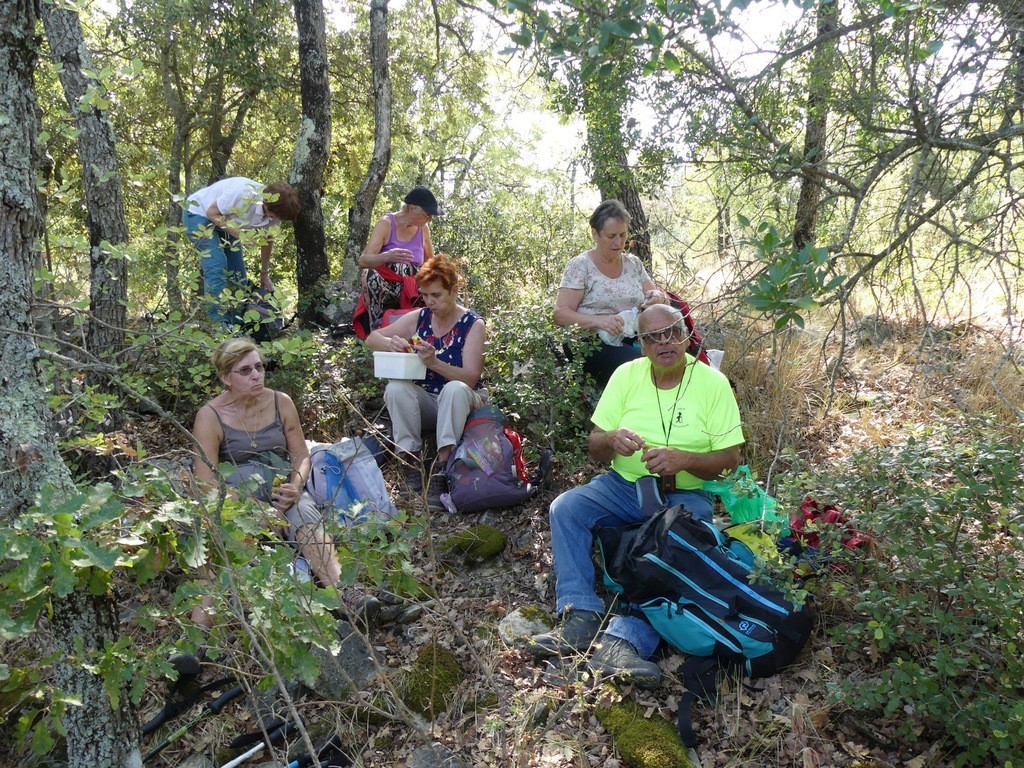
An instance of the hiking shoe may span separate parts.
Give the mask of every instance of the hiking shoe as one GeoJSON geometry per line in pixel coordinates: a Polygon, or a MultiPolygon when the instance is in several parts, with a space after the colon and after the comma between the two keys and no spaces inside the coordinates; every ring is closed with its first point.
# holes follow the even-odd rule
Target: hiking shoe
{"type": "Polygon", "coordinates": [[[186,678],[199,676],[201,673],[201,661],[198,655],[190,653],[184,653],[175,655],[169,659],[169,662],[178,674],[177,682],[183,682],[186,678]]]}
{"type": "Polygon", "coordinates": [[[528,642],[527,649],[537,657],[564,655],[585,651],[588,649],[599,632],[602,624],[602,615],[594,611],[571,609],[564,612],[561,624],[549,632],[533,636],[528,642]]]}
{"type": "Polygon", "coordinates": [[[403,480],[404,489],[407,493],[418,494],[422,492],[423,483],[422,482],[422,468],[418,466],[407,467],[404,471],[403,480]]]}
{"type": "Polygon", "coordinates": [[[435,474],[430,477],[428,486],[427,501],[427,506],[430,511],[445,511],[446,507],[441,499],[441,495],[448,492],[448,485],[446,477],[441,474],[435,474]]]}
{"type": "Polygon", "coordinates": [[[351,612],[352,618],[358,626],[364,629],[370,629],[379,625],[380,621],[380,616],[383,606],[379,599],[370,595],[366,595],[358,601],[351,612]]]}
{"type": "Polygon", "coordinates": [[[366,631],[379,625],[380,621],[380,614],[383,608],[382,601],[357,587],[346,587],[342,589],[338,606],[330,611],[334,618],[347,621],[362,630],[366,631]]]}
{"type": "Polygon", "coordinates": [[[411,602],[400,596],[386,590],[379,590],[377,597],[381,605],[377,617],[378,623],[382,625],[394,623],[401,624],[411,623],[420,617],[423,612],[423,607],[417,603],[411,602]]]}
{"type": "Polygon", "coordinates": [[[596,646],[596,650],[587,662],[587,668],[593,672],[650,690],[656,689],[660,685],[661,671],[656,663],[642,659],[638,654],[633,645],[624,639],[603,634],[596,646]]]}

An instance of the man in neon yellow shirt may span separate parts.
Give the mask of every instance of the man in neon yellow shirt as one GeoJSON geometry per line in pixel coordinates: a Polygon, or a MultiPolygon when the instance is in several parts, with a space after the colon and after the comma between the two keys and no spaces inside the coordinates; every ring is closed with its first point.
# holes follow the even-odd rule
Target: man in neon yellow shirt
{"type": "Polygon", "coordinates": [[[598,640],[588,668],[650,689],[660,684],[660,667],[650,660],[661,639],[644,618],[631,615],[616,617],[598,639],[606,606],[594,590],[594,570],[591,555],[594,529],[629,525],[644,521],[636,481],[643,476],[658,475],[660,488],[667,504],[684,504],[696,519],[712,520],[712,497],[702,489],[703,483],[737,467],[740,458],[739,447],[744,441],[738,407],[730,384],[724,375],[686,354],[689,338],[682,314],[671,306],[658,304],[643,311],[639,318],[639,337],[644,357],[621,366],[613,373],[592,417],[594,427],[588,439],[588,450],[596,461],[610,461],[612,470],[558,496],[549,508],[558,610],[562,616],[561,625],[551,632],[531,638],[530,647],[537,657],[585,651],[598,640]]]}

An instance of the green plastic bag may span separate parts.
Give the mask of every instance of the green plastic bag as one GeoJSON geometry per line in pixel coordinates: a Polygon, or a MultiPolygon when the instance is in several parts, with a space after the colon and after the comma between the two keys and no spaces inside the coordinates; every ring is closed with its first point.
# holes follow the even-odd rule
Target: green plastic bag
{"type": "Polygon", "coordinates": [[[757,521],[780,526],[780,535],[787,535],[789,528],[789,517],[776,510],[777,504],[752,477],[749,466],[741,465],[731,474],[723,479],[704,482],[703,489],[719,496],[733,524],[737,524],[757,521]]]}

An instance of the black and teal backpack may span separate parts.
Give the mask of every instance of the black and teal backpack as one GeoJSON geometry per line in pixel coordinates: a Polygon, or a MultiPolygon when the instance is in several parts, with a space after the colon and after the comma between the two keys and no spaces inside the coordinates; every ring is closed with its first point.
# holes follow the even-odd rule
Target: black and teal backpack
{"type": "Polygon", "coordinates": [[[642,524],[597,532],[605,568],[605,583],[629,605],[631,611],[646,618],[668,644],[693,657],[681,667],[688,692],[679,706],[679,730],[685,745],[692,748],[695,744],[689,709],[696,698],[713,698],[719,669],[736,669],[753,678],[772,675],[793,661],[809,637],[814,622],[810,604],[795,604],[777,583],[764,576],[753,579],[756,557],[742,541],[732,539],[711,523],[695,520],[681,504],[657,511],[642,524]]]}

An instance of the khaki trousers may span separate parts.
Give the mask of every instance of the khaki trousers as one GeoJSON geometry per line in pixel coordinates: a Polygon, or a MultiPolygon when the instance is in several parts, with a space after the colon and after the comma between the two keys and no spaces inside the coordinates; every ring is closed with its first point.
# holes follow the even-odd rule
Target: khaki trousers
{"type": "Polygon", "coordinates": [[[432,394],[410,381],[390,380],[385,390],[385,401],[392,423],[394,440],[399,448],[410,453],[418,454],[422,447],[422,434],[424,429],[435,428],[437,449],[456,445],[461,437],[468,417],[471,412],[485,404],[487,395],[486,390],[473,390],[462,382],[449,381],[439,394],[432,394]]]}

